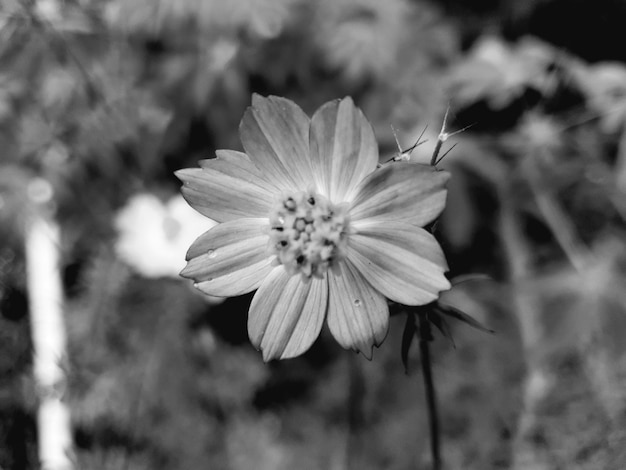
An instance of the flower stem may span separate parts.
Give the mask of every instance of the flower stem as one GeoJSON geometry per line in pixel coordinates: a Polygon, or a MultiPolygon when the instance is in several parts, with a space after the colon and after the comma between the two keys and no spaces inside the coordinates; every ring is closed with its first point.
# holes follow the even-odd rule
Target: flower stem
{"type": "Polygon", "coordinates": [[[422,366],[422,372],[426,396],[431,443],[431,452],[433,464],[433,470],[441,470],[440,444],[439,425],[436,398],[436,393],[433,380],[429,344],[432,338],[431,327],[430,323],[425,313],[419,313],[419,342],[422,366]]]}
{"type": "Polygon", "coordinates": [[[438,159],[439,153],[440,153],[443,142],[444,141],[440,138],[439,137],[435,145],[435,147],[433,153],[431,157],[430,164],[432,166],[436,166],[438,159]]]}
{"type": "MultiPolygon", "coordinates": [[[[422,368],[421,366],[425,390],[428,415],[432,462],[432,466],[433,470],[441,470],[440,444],[439,425],[436,398],[436,393],[433,380],[430,353],[430,342],[432,339],[432,335],[430,322],[426,313],[422,312],[417,315],[419,318],[419,343],[422,368]]],[[[442,145],[446,138],[445,130],[448,112],[448,108],[444,116],[441,132],[440,132],[431,158],[430,165],[436,167],[441,149],[442,145]]]]}

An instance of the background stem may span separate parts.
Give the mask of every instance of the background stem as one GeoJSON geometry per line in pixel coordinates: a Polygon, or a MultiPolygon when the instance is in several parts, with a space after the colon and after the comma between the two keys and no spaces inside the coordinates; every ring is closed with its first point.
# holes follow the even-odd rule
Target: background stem
{"type": "Polygon", "coordinates": [[[430,322],[425,314],[419,314],[419,342],[422,366],[422,372],[426,396],[431,444],[431,452],[433,463],[433,470],[441,470],[440,444],[439,425],[436,400],[436,393],[433,380],[429,344],[432,338],[430,322]]]}
{"type": "Polygon", "coordinates": [[[546,394],[550,380],[546,370],[536,352],[544,337],[541,310],[538,297],[527,289],[520,288],[520,284],[534,277],[532,248],[525,235],[522,217],[514,203],[507,185],[500,187],[500,198],[499,231],[500,239],[507,262],[507,275],[511,290],[510,297],[511,307],[519,324],[527,370],[523,386],[522,406],[513,442],[513,460],[511,468],[518,470],[529,468],[549,468],[547,457],[535,443],[528,437],[536,423],[536,408],[546,394]]]}

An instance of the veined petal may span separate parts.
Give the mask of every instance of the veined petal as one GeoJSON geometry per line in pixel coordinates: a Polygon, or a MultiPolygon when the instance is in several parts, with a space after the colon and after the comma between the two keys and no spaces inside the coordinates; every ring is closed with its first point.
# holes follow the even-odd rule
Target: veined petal
{"type": "Polygon", "coordinates": [[[257,219],[243,218],[220,224],[199,237],[192,245],[187,254],[188,263],[181,275],[195,280],[197,288],[210,295],[227,297],[245,294],[258,288],[272,269],[270,257],[267,250],[269,241],[268,229],[269,225],[268,219],[257,219]]]}
{"type": "MultiPolygon", "coordinates": [[[[214,152],[218,160],[227,162],[233,165],[248,168],[254,167],[249,156],[242,152],[225,149],[219,149],[214,152]]],[[[198,163],[200,167],[207,168],[211,168],[211,162],[215,162],[214,158],[200,160],[198,163]]],[[[261,172],[257,169],[255,176],[260,176],[261,172]]]]}
{"type": "Polygon", "coordinates": [[[362,221],[351,225],[355,231],[350,237],[347,257],[371,285],[389,299],[407,305],[423,305],[436,299],[441,291],[449,289],[451,285],[444,275],[447,265],[443,252],[433,235],[423,229],[407,223],[398,223],[362,221]]]}
{"type": "Polygon", "coordinates": [[[339,203],[350,199],[354,189],[363,178],[375,169],[378,162],[378,146],[371,126],[359,109],[355,107],[352,99],[348,97],[340,101],[333,101],[327,103],[317,110],[312,119],[310,135],[311,163],[318,188],[334,202],[339,203]]]}
{"type": "Polygon", "coordinates": [[[266,98],[254,94],[251,106],[246,111],[240,125],[240,135],[244,148],[254,164],[263,171],[266,177],[282,190],[306,190],[311,184],[312,174],[309,159],[309,145],[308,141],[309,127],[309,119],[303,111],[294,103],[286,99],[273,96],[266,98]]]}
{"type": "Polygon", "coordinates": [[[403,221],[419,226],[423,226],[435,219],[441,212],[445,206],[446,194],[445,184],[449,178],[449,172],[435,170],[432,166],[414,163],[397,162],[386,166],[370,174],[359,186],[350,210],[351,220],[355,221],[369,219],[374,219],[378,221],[403,221]]]}
{"type": "Polygon", "coordinates": [[[237,152],[218,151],[218,158],[200,161],[202,168],[195,168],[179,170],[174,174],[183,182],[182,193],[189,204],[200,213],[218,222],[236,219],[242,217],[263,217],[268,216],[280,191],[263,179],[261,172],[250,162],[244,154],[237,152]],[[227,159],[220,156],[228,155],[227,159]]]}
{"type": "Polygon", "coordinates": [[[250,307],[248,321],[248,330],[251,342],[257,348],[262,350],[265,362],[277,358],[283,359],[298,356],[307,350],[319,335],[326,314],[328,298],[328,283],[326,278],[322,279],[314,278],[304,281],[301,276],[288,274],[282,265],[273,269],[255,294],[250,307]]]}
{"type": "Polygon", "coordinates": [[[389,313],[386,299],[367,282],[349,260],[344,260],[334,269],[328,271],[329,287],[328,324],[331,332],[339,344],[344,347],[360,351],[370,360],[373,347],[382,343],[387,333],[389,321],[389,313]]]}
{"type": "Polygon", "coordinates": [[[231,174],[247,181],[259,183],[263,181],[262,185],[276,192],[280,190],[267,178],[266,178],[262,171],[254,165],[249,156],[242,152],[232,150],[218,149],[215,152],[217,158],[200,160],[198,163],[201,168],[215,169],[228,174],[231,174]]]}

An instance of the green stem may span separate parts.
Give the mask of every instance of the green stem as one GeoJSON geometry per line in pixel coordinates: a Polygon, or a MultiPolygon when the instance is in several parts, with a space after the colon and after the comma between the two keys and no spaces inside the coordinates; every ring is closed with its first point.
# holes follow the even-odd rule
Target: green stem
{"type": "Polygon", "coordinates": [[[419,314],[419,342],[422,366],[422,372],[425,388],[431,443],[431,452],[433,463],[433,470],[441,470],[440,442],[439,425],[436,398],[436,393],[433,380],[429,344],[432,338],[431,330],[431,326],[426,314],[419,314]]]}
{"type": "Polygon", "coordinates": [[[431,158],[430,165],[434,167],[436,165],[438,158],[443,142],[442,138],[438,138],[431,158]]]}

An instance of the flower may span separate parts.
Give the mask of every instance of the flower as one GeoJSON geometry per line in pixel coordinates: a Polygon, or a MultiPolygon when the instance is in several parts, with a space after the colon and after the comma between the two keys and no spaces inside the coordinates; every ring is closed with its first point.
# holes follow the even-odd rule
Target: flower
{"type": "Polygon", "coordinates": [[[325,319],[332,334],[341,346],[359,351],[369,358],[373,348],[382,342],[388,329],[389,313],[385,297],[406,305],[421,305],[435,300],[440,292],[451,287],[444,275],[447,267],[443,252],[432,234],[422,228],[437,217],[445,205],[447,173],[416,163],[393,163],[377,170],[378,150],[372,127],[350,98],[329,102],[317,110],[311,119],[293,102],[279,97],[265,98],[255,95],[241,122],[239,130],[245,153],[218,149],[217,158],[200,161],[200,168],[179,170],[176,174],[183,183],[182,192],[189,204],[204,215],[221,223],[194,241],[187,254],[188,263],[181,275],[194,280],[198,289],[213,296],[235,296],[257,290],[251,303],[248,318],[249,337],[254,346],[262,351],[265,360],[294,357],[306,351],[319,335],[325,319]]]}
{"type": "Polygon", "coordinates": [[[115,216],[115,225],[119,235],[114,248],[119,257],[141,274],[149,278],[176,277],[184,265],[183,256],[190,243],[207,230],[216,225],[214,221],[200,215],[189,207],[180,195],[173,197],[165,204],[155,195],[148,193],[139,193],[130,198],[128,202],[115,216]],[[146,233],[151,234],[147,238],[146,233]]]}

